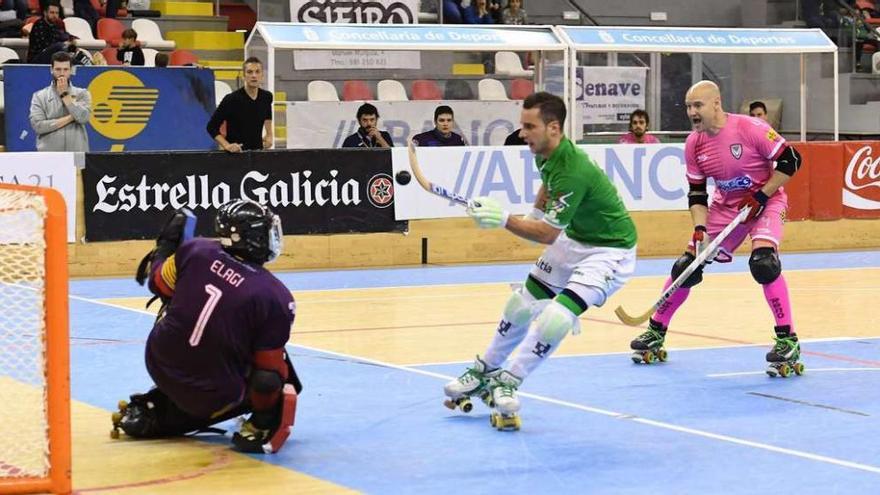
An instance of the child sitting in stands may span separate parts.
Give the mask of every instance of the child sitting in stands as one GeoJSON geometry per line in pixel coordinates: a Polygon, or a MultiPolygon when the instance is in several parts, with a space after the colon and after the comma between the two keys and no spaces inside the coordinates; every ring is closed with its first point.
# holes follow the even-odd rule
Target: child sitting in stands
{"type": "Polygon", "coordinates": [[[145,61],[144,54],[140,42],[137,41],[137,33],[134,29],[128,28],[123,31],[121,41],[117,53],[117,60],[121,62],[126,66],[145,66],[145,61]]]}

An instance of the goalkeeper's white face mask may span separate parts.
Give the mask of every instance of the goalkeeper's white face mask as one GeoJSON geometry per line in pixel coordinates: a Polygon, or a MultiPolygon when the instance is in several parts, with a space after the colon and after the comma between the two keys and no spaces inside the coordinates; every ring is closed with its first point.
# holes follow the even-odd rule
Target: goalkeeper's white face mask
{"type": "Polygon", "coordinates": [[[266,263],[270,263],[279,257],[283,249],[283,233],[280,219],[277,214],[272,216],[272,224],[269,230],[269,255],[266,263]]]}

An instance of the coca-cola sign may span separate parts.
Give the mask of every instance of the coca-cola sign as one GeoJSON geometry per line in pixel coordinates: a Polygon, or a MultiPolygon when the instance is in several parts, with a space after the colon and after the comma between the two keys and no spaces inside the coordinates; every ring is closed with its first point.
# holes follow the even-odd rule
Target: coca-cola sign
{"type": "Polygon", "coordinates": [[[846,216],[871,217],[880,216],[880,143],[874,142],[853,142],[844,144],[844,186],[842,194],[843,204],[845,208],[857,210],[868,210],[862,213],[852,212],[846,216]]]}

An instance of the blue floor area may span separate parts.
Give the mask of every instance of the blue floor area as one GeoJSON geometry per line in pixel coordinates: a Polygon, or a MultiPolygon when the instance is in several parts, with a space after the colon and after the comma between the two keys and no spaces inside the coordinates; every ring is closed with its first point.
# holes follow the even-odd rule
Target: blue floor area
{"type": "MultiPolygon", "coordinates": [[[[848,493],[870,490],[880,482],[880,447],[867,435],[880,413],[880,398],[867,392],[880,385],[880,372],[816,373],[786,380],[773,380],[763,374],[732,378],[706,378],[707,372],[761,371],[765,349],[744,347],[676,353],[666,366],[634,366],[626,355],[552,359],[532,376],[522,391],[805,453],[831,457],[846,461],[876,466],[876,473],[643,424],[624,418],[606,416],[529,398],[523,400],[524,427],[520,432],[497,432],[488,425],[487,411],[480,403],[470,415],[448,411],[441,404],[443,379],[310,352],[298,352],[296,357],[315,396],[303,395],[302,428],[296,433],[303,446],[266,460],[369,493],[504,493],[513,490],[519,493],[699,493],[754,494],[778,483],[781,472],[794,474],[786,482],[786,493],[834,493],[845,486],[848,493]],[[865,416],[752,395],[750,391],[861,412],[865,416]]],[[[879,354],[880,342],[871,339],[867,344],[848,342],[816,343],[815,348],[825,353],[870,358],[879,354]]],[[[431,366],[424,369],[451,376],[461,373],[461,366],[431,366]]],[[[808,364],[818,367],[826,364],[815,358],[808,364]]]]}
{"type": "MultiPolygon", "coordinates": [[[[292,290],[318,290],[454,284],[523,282],[532,263],[522,264],[502,264],[437,266],[429,265],[421,267],[322,271],[311,271],[278,273],[279,278],[292,290]]],[[[782,254],[783,269],[847,268],[880,267],[880,251],[859,251],[853,252],[782,254]]],[[[131,277],[121,279],[71,280],[70,289],[72,295],[97,298],[148,296],[147,288],[138,286],[131,277]]],[[[674,259],[640,259],[637,264],[636,276],[652,276],[668,274],[674,259]]],[[[725,264],[715,263],[707,268],[706,273],[748,272],[747,256],[737,256],[732,263],[725,264]]]]}

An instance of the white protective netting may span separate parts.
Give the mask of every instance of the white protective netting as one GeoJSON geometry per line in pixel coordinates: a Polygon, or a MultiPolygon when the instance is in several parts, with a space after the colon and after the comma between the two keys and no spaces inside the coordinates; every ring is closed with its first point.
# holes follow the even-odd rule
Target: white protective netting
{"type": "Polygon", "coordinates": [[[0,412],[0,478],[29,477],[45,477],[48,471],[48,432],[46,398],[45,299],[45,246],[44,226],[47,209],[43,196],[25,191],[0,187],[0,412]]]}

